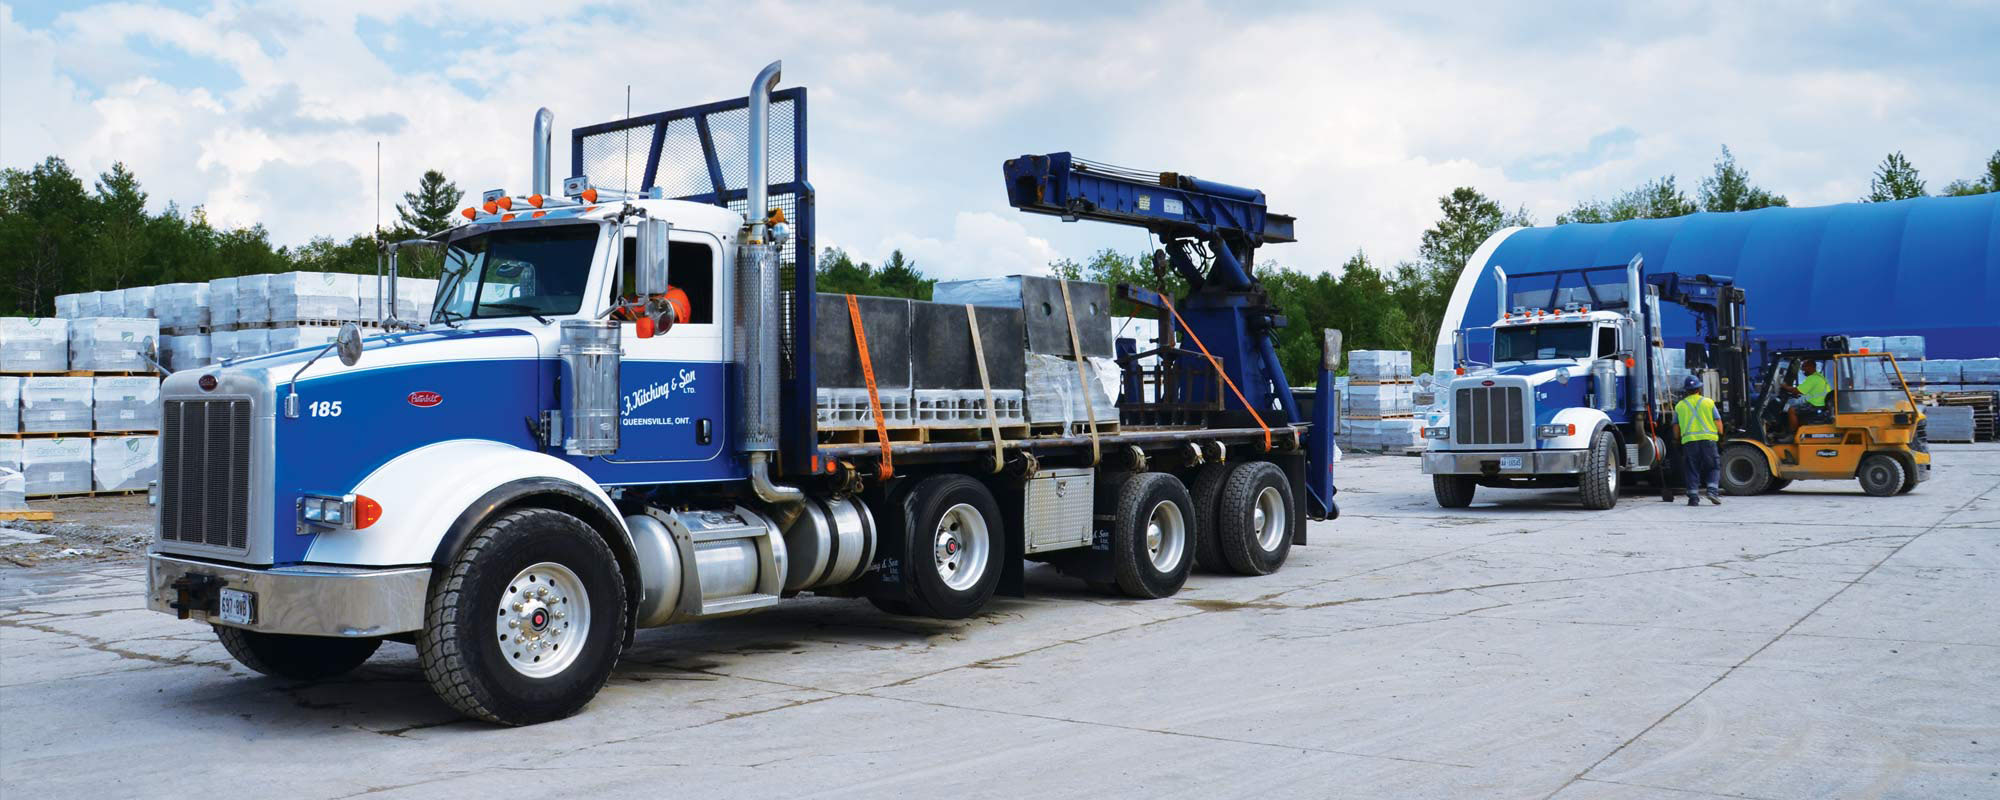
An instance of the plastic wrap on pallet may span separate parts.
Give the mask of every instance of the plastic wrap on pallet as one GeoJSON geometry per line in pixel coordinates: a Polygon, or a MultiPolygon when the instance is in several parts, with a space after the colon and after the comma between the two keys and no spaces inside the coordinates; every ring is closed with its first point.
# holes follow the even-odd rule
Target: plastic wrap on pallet
{"type": "Polygon", "coordinates": [[[90,492],[93,484],[91,439],[83,437],[39,438],[23,440],[21,461],[26,484],[25,493],[29,496],[90,492]]]}
{"type": "Polygon", "coordinates": [[[18,470],[22,467],[23,439],[0,439],[0,467],[6,467],[18,470]]]}
{"type": "Polygon", "coordinates": [[[322,347],[335,341],[339,330],[338,326],[312,325],[302,325],[294,327],[273,328],[268,331],[268,345],[271,352],[280,352],[288,350],[309,347],[322,347]]]}
{"type": "Polygon", "coordinates": [[[1388,350],[1353,350],[1346,353],[1350,377],[1358,380],[1381,381],[1409,379],[1412,375],[1410,351],[1388,350]]]}
{"type": "Polygon", "coordinates": [[[263,355],[271,352],[271,329],[249,329],[236,331],[232,357],[240,359],[263,355]]]}
{"type": "Polygon", "coordinates": [[[1951,405],[1947,406],[1927,406],[1922,409],[1925,416],[1924,424],[1927,440],[1934,442],[1956,442],[1969,443],[1975,441],[1975,407],[1951,405]]]}
{"type": "Polygon", "coordinates": [[[1954,359],[1938,359],[1900,365],[1905,375],[1906,380],[1920,380],[1926,385],[1934,388],[1943,385],[1959,384],[1962,379],[1961,361],[1954,359]]]}
{"type": "Polygon", "coordinates": [[[20,404],[21,378],[10,376],[0,376],[0,433],[17,433],[20,429],[20,404]]]}
{"type": "Polygon", "coordinates": [[[1967,384],[1985,384],[2000,383],[2000,358],[1982,358],[1978,359],[1964,359],[1960,361],[1961,382],[1967,384]]]}
{"type": "Polygon", "coordinates": [[[87,432],[93,427],[92,408],[94,379],[87,377],[29,377],[21,379],[20,402],[20,430],[28,433],[87,432]]]}
{"type": "Polygon", "coordinates": [[[121,298],[122,316],[136,318],[156,318],[156,286],[141,286],[122,289],[121,298]]]}
{"type": "Polygon", "coordinates": [[[156,316],[163,331],[192,333],[211,324],[210,309],[210,298],[211,286],[207,283],[174,283],[156,287],[155,298],[156,316]]]}
{"type": "Polygon", "coordinates": [[[170,370],[177,371],[205,367],[214,364],[211,334],[193,334],[191,335],[168,336],[163,338],[164,362],[170,370]]]}
{"type": "Polygon", "coordinates": [[[1395,452],[1424,445],[1421,435],[1421,421],[1409,418],[1394,419],[1358,419],[1346,421],[1343,425],[1342,442],[1351,449],[1395,452]]]}
{"type": "Polygon", "coordinates": [[[216,329],[233,329],[239,322],[237,315],[238,306],[237,294],[238,278],[217,278],[208,282],[209,290],[208,294],[210,307],[210,325],[216,329]]]}
{"type": "Polygon", "coordinates": [[[54,297],[55,317],[61,319],[72,319],[78,316],[77,312],[81,294],[62,294],[54,297]]]}
{"type": "Polygon", "coordinates": [[[152,376],[93,378],[92,401],[94,430],[110,432],[159,430],[161,414],[160,382],[152,376]]]}
{"type": "Polygon", "coordinates": [[[270,321],[279,323],[306,320],[328,320],[341,321],[361,319],[359,296],[360,276],[350,273],[308,272],[290,272],[266,276],[270,310],[270,321]]]}
{"type": "Polygon", "coordinates": [[[25,476],[18,467],[0,465],[0,511],[13,511],[26,510],[26,483],[25,476]]]}
{"type": "Polygon", "coordinates": [[[1881,338],[1881,348],[1900,360],[1920,360],[1925,358],[1925,336],[1905,335],[1903,336],[1886,336],[1881,338]]]}
{"type": "Polygon", "coordinates": [[[1848,340],[1849,351],[1857,353],[1865,350],[1871,353],[1878,353],[1883,351],[1884,338],[1877,336],[1850,336],[1848,340]]]}
{"type": "Polygon", "coordinates": [[[106,293],[101,291],[90,291],[77,294],[76,318],[102,316],[106,315],[105,299],[106,293]]]}
{"type": "Polygon", "coordinates": [[[69,369],[69,338],[70,320],[47,318],[0,317],[0,371],[19,372],[59,372],[69,369]]]}
{"type": "Polygon", "coordinates": [[[1119,421],[1118,411],[1110,392],[1115,390],[1121,373],[1111,359],[1085,359],[1086,383],[1079,383],[1076,362],[1062,357],[1030,352],[1026,356],[1025,401],[1028,421],[1032,424],[1064,423],[1073,427],[1089,423],[1092,410],[1098,423],[1115,423],[1119,421]],[[1091,406],[1088,410],[1084,405],[1086,393],[1091,406]]]}
{"type": "MultiPolygon", "coordinates": [[[[993,278],[940,282],[933,289],[933,301],[942,304],[1017,308],[1023,311],[1027,350],[1037,353],[1070,356],[1078,349],[1071,342],[1068,321],[1063,309],[1062,283],[1058,279],[1028,275],[1015,275],[993,278]]],[[[1075,318],[1077,343],[1086,357],[1108,357],[1114,356],[1110,290],[1107,284],[1085,281],[1070,281],[1070,309],[1075,318]]]]}
{"type": "Polygon", "coordinates": [[[220,363],[236,356],[236,342],[239,331],[229,330],[215,330],[209,335],[211,363],[220,363]]]}
{"type": "Polygon", "coordinates": [[[156,347],[159,336],[158,320],[141,318],[99,317],[74,320],[69,327],[69,361],[71,369],[97,371],[151,371],[155,369],[147,358],[155,355],[150,348],[156,347]]]}
{"type": "MultiPolygon", "coordinates": [[[[428,322],[436,291],[437,280],[399,277],[397,287],[398,300],[395,306],[396,317],[405,321],[428,322]]],[[[359,319],[376,320],[387,314],[388,305],[380,300],[382,291],[386,288],[386,278],[379,283],[374,276],[361,276],[358,281],[357,290],[359,319]]]]}
{"type": "Polygon", "coordinates": [[[235,320],[237,325],[251,325],[271,322],[271,312],[270,275],[246,275],[237,278],[234,289],[235,305],[235,320]]]}
{"type": "Polygon", "coordinates": [[[158,477],[158,437],[150,435],[101,437],[92,440],[91,472],[94,491],[123,491],[143,489],[158,477]]]}
{"type": "Polygon", "coordinates": [[[1352,383],[1347,387],[1349,412],[1353,415],[1378,417],[1414,413],[1413,397],[1414,390],[1411,384],[1397,383],[1383,384],[1352,383]]]}
{"type": "Polygon", "coordinates": [[[1669,372],[1686,370],[1686,353],[1684,349],[1678,348],[1667,348],[1660,351],[1663,363],[1669,372]]]}

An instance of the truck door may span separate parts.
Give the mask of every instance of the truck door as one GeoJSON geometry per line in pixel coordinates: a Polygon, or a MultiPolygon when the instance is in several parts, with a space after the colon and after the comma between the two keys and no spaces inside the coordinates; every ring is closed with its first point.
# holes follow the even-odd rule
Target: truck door
{"type": "MultiPolygon", "coordinates": [[[[624,322],[624,352],[620,379],[621,443],[618,453],[605,460],[619,462],[674,462],[705,461],[718,458],[729,435],[726,412],[729,381],[727,362],[729,352],[725,274],[722,267],[720,242],[712,235],[697,231],[673,230],[670,242],[668,282],[688,295],[689,318],[650,338],[638,338],[634,322],[624,322]]],[[[628,235],[625,240],[627,270],[621,287],[633,287],[636,239],[628,235]]]]}

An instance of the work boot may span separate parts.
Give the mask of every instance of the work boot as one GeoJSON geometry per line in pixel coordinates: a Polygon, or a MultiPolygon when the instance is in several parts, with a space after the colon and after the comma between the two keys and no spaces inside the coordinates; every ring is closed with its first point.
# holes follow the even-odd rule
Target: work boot
{"type": "Polygon", "coordinates": [[[1695,492],[1689,492],[1687,504],[1689,507],[1699,506],[1699,494],[1695,492]]]}
{"type": "Polygon", "coordinates": [[[1718,490],[1710,489],[1706,491],[1706,495],[1711,504],[1720,505],[1721,501],[1718,490]]]}

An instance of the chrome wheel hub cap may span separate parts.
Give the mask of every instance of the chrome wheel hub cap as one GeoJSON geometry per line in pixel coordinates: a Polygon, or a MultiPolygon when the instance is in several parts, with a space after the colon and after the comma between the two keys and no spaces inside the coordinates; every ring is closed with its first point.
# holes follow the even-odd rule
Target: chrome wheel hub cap
{"type": "Polygon", "coordinates": [[[990,554],[990,535],[985,519],[976,508],[968,504],[959,504],[951,507],[943,514],[934,533],[933,544],[934,565],[940,578],[951,590],[964,591],[977,584],[983,576],[990,554]]]}
{"type": "Polygon", "coordinates": [[[504,661],[518,673],[533,678],[544,678],[560,673],[576,660],[587,636],[590,616],[588,595],[580,578],[566,566],[552,562],[541,562],[523,569],[508,584],[500,599],[496,617],[496,640],[504,661]]]}
{"type": "Polygon", "coordinates": [[[1259,492],[1252,516],[1253,529],[1257,532],[1257,541],[1260,548],[1268,552],[1276,551],[1288,533],[1284,498],[1276,487],[1267,487],[1259,492]]]}
{"type": "Polygon", "coordinates": [[[1145,532],[1145,543],[1149,559],[1155,568],[1163,572],[1171,572],[1177,568],[1184,557],[1187,539],[1187,524],[1180,507],[1170,502],[1160,502],[1149,512],[1145,532]]]}

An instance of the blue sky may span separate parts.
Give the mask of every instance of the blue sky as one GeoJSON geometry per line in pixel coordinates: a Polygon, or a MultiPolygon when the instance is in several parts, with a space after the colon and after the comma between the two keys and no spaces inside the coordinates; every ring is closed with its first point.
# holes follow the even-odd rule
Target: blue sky
{"type": "Polygon", "coordinates": [[[875,261],[900,246],[932,274],[959,276],[1039,269],[1052,258],[1145,246],[1136,231],[1022,215],[1006,207],[998,166],[1010,156],[1067,149],[1092,159],[1264,188],[1274,210],[1298,216],[1299,243],[1267,248],[1262,256],[1306,270],[1332,269],[1358,248],[1385,262],[1411,257],[1442,193],[1467,184],[1546,223],[1580,199],[1602,197],[1670,172],[1691,190],[1725,143],[1758,183],[1808,205],[1858,198],[1885,152],[1903,150],[1935,187],[1976,174],[2000,141],[2000,6],[1985,2],[1552,4],[1528,14],[1487,3],[1019,3],[817,2],[364,2],[0,3],[0,166],[22,167],[55,153],[88,176],[122,159],[138,173],[156,204],[202,205],[221,224],[265,224],[280,244],[367,229],[374,219],[374,151],[379,140],[390,203],[426,168],[441,168],[467,191],[526,188],[530,115],[547,104],[562,130],[622,115],[627,82],[638,114],[740,95],[759,66],[782,57],[785,85],[809,87],[821,241],[875,261]]]}

